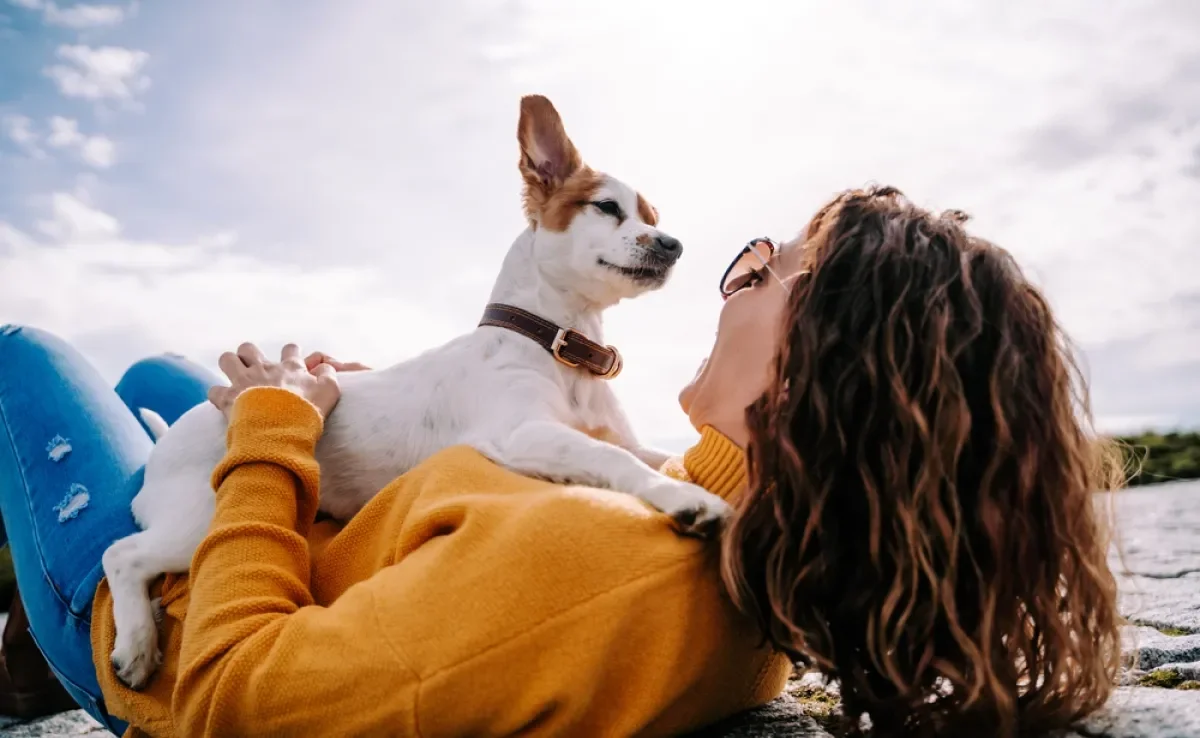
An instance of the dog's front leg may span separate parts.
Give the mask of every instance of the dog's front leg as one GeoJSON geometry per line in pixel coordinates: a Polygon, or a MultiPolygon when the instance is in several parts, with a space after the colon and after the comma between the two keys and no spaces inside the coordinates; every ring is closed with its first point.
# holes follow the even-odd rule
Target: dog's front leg
{"type": "Polygon", "coordinates": [[[715,534],[732,509],[725,501],[698,486],[663,476],[629,451],[596,439],[559,423],[550,421],[530,421],[475,447],[498,463],[520,473],[556,481],[590,485],[630,493],[672,517],[683,533],[705,537],[715,534]]]}
{"type": "Polygon", "coordinates": [[[657,449],[641,445],[634,442],[629,450],[637,458],[645,464],[653,469],[660,470],[674,455],[661,451],[657,449]]]}
{"type": "Polygon", "coordinates": [[[609,429],[616,444],[632,453],[639,460],[653,469],[660,470],[674,455],[642,444],[638,439],[627,416],[610,387],[603,384],[592,396],[593,409],[603,420],[603,425],[609,429]]]}

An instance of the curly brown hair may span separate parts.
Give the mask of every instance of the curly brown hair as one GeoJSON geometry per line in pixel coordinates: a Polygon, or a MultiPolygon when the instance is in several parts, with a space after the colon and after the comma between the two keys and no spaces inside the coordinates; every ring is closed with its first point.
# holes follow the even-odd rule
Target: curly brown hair
{"type": "Polygon", "coordinates": [[[1003,249],[967,233],[959,211],[935,214],[914,206],[894,187],[843,192],[810,222],[802,256],[805,272],[793,286],[773,386],[748,410],[750,486],[724,539],[721,571],[735,602],[758,621],[766,639],[782,652],[840,682],[844,711],[853,724],[865,713],[883,735],[1010,736],[1064,727],[1104,704],[1115,682],[1120,660],[1116,581],[1106,561],[1107,528],[1094,512],[1093,491],[1113,488],[1120,467],[1091,430],[1087,386],[1047,302],[1003,249]]]}

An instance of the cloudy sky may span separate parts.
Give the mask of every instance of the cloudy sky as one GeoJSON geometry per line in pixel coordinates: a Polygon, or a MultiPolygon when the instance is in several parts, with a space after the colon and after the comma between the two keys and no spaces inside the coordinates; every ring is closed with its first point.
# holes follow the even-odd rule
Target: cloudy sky
{"type": "Polygon", "coordinates": [[[553,98],[585,159],[646,192],[686,250],[676,276],[664,291],[612,310],[607,338],[624,350],[628,370],[616,383],[642,436],[676,448],[691,436],[674,398],[709,346],[719,305],[715,283],[731,252],[753,235],[791,236],[834,191],[876,180],[899,186],[924,205],[967,209],[978,232],[1009,248],[1050,295],[1069,331],[1085,352],[1099,420],[1107,430],[1200,424],[1200,12],[1194,0],[944,2],[835,2],[612,0],[601,4],[537,0],[346,1],[208,0],[203,3],[75,4],[67,0],[0,0],[0,320],[41,326],[74,341],[112,381],[137,357],[174,350],[212,365],[218,353],[248,338],[274,348],[286,340],[377,365],[403,359],[474,326],[504,252],[520,228],[515,127],[519,95],[538,91],[553,98]]]}

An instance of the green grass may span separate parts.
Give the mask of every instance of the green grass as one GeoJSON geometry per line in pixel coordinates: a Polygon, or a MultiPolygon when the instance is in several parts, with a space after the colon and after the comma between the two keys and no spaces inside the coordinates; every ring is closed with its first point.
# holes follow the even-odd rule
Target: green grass
{"type": "Polygon", "coordinates": [[[1171,626],[1165,626],[1156,628],[1162,634],[1175,637],[1189,635],[1191,631],[1171,626]]]}
{"type": "Polygon", "coordinates": [[[813,718],[823,729],[836,735],[845,731],[849,726],[849,721],[842,715],[840,699],[818,686],[803,686],[795,685],[789,691],[806,715],[813,718]]]}
{"type": "Polygon", "coordinates": [[[1136,435],[1116,438],[1126,446],[1134,472],[1128,482],[1130,486],[1136,486],[1177,480],[1200,479],[1200,432],[1146,432],[1136,435]]]}
{"type": "MultiPolygon", "coordinates": [[[[1141,686],[1171,689],[1183,688],[1186,689],[1193,689],[1196,687],[1184,687],[1185,684],[1189,684],[1189,680],[1185,680],[1183,676],[1175,671],[1167,669],[1156,669],[1146,674],[1139,679],[1139,683],[1141,686]]],[[[1197,684],[1193,680],[1190,684],[1197,684]]]]}

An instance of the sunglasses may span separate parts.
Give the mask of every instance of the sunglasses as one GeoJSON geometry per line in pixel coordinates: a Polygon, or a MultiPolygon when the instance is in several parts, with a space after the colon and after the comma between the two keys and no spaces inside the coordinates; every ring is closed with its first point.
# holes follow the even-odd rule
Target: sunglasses
{"type": "Polygon", "coordinates": [[[760,282],[765,278],[764,273],[768,274],[786,288],[782,280],[770,267],[769,262],[779,248],[771,239],[763,237],[751,240],[732,261],[721,279],[720,286],[722,298],[727,299],[737,292],[760,282]]]}

